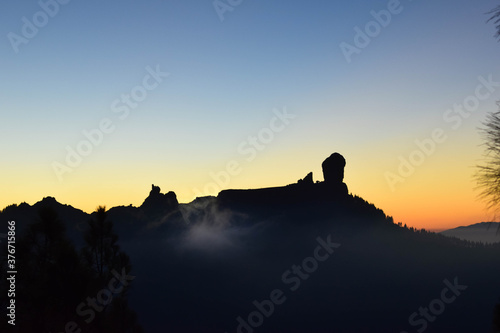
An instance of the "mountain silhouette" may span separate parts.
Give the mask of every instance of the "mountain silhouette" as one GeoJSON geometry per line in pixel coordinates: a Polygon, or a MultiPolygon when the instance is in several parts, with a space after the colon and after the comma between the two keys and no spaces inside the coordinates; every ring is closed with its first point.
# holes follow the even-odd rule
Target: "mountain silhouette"
{"type": "Polygon", "coordinates": [[[462,226],[455,228],[446,230],[439,232],[444,235],[474,242],[493,243],[500,242],[500,223],[496,222],[482,222],[466,226],[462,226]]]}
{"type": "MultiPolygon", "coordinates": [[[[223,190],[218,195],[197,198],[190,203],[179,204],[173,192],[162,193],[155,184],[141,206],[120,206],[109,209],[107,213],[119,237],[119,245],[130,257],[133,264],[134,285],[129,292],[129,300],[146,332],[170,331],[175,332],[414,332],[486,332],[492,327],[500,293],[500,267],[496,263],[500,249],[500,244],[485,245],[412,228],[397,224],[381,210],[357,196],[350,194],[343,180],[345,159],[335,152],[322,163],[324,181],[314,181],[312,173],[292,184],[273,188],[223,190]],[[457,285],[452,303],[440,301],[449,283],[457,285]],[[435,309],[427,316],[420,311],[425,308],[435,309]]],[[[0,213],[1,221],[14,220],[21,224],[29,223],[39,206],[48,205],[58,212],[67,229],[73,231],[67,235],[77,245],[81,238],[79,226],[93,216],[48,197],[32,206],[25,204],[9,206],[0,213]]]]}

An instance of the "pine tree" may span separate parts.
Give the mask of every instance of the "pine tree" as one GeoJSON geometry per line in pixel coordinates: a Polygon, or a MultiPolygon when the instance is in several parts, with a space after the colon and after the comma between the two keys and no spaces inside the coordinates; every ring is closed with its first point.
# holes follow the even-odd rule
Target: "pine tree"
{"type": "MultiPolygon", "coordinates": [[[[105,206],[99,206],[96,210],[93,217],[88,223],[88,228],[84,235],[85,245],[82,251],[82,258],[90,274],[93,278],[88,290],[89,294],[94,295],[107,286],[109,282],[114,276],[113,272],[122,272],[124,269],[128,274],[131,270],[131,264],[128,255],[122,251],[117,243],[118,237],[113,230],[113,223],[108,218],[105,206]]],[[[112,302],[103,306],[103,310],[97,314],[94,320],[89,324],[92,330],[98,332],[142,332],[142,328],[137,324],[136,315],[128,306],[127,298],[128,294],[129,286],[124,286],[122,290],[119,294],[114,294],[112,302]]]]}
{"type": "Polygon", "coordinates": [[[495,37],[499,38],[500,40],[500,6],[498,6],[487,14],[492,14],[492,16],[488,19],[488,23],[490,21],[493,21],[496,26],[497,31],[495,37]]]}
{"type": "Polygon", "coordinates": [[[48,207],[43,207],[39,210],[37,219],[27,227],[26,232],[18,239],[16,248],[17,280],[16,296],[17,304],[17,323],[16,328],[20,331],[60,331],[64,326],[69,318],[75,315],[74,309],[84,296],[86,279],[76,250],[73,245],[66,237],[64,225],[59,218],[55,210],[48,207]]]}

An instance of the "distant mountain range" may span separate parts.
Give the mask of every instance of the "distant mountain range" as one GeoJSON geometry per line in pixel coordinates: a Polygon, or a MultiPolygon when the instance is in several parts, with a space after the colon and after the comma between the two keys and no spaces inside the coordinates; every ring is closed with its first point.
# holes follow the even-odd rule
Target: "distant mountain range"
{"type": "Polygon", "coordinates": [[[500,242],[500,222],[482,222],[480,223],[474,224],[467,226],[462,226],[440,232],[442,234],[446,236],[459,238],[459,239],[471,241],[476,242],[480,242],[488,244],[500,242]]]}

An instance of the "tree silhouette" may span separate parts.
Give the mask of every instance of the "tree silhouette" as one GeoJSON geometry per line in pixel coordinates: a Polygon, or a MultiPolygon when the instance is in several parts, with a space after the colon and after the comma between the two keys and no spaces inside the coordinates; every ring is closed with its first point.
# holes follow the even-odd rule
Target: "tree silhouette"
{"type": "MultiPolygon", "coordinates": [[[[113,284],[117,291],[102,310],[96,310],[95,317],[88,321],[88,317],[81,314],[84,309],[89,314],[89,299],[99,299],[100,293],[108,287],[113,277],[124,272],[130,273],[131,267],[129,257],[119,249],[117,235],[113,233],[111,221],[107,221],[105,207],[99,207],[84,236],[86,243],[81,256],[66,236],[65,226],[54,209],[43,205],[39,210],[35,219],[17,239],[16,250],[16,268],[18,272],[16,276],[16,327],[11,327],[5,320],[0,323],[0,331],[25,332],[65,332],[68,322],[75,322],[82,332],[142,332],[142,328],[137,323],[137,314],[128,306],[127,295],[130,285],[125,285],[118,279],[114,280],[113,284]]],[[[8,284],[5,274],[7,270],[6,247],[2,251],[0,258],[1,273],[0,290],[3,295],[7,294],[8,284]]],[[[6,302],[1,298],[0,305],[7,306],[6,302]]]]}
{"type": "Polygon", "coordinates": [[[26,231],[18,240],[16,249],[17,254],[16,259],[18,273],[17,278],[16,299],[21,300],[17,304],[18,315],[16,329],[21,332],[28,331],[59,331],[66,323],[68,318],[75,315],[74,309],[84,296],[85,285],[86,281],[85,274],[80,264],[78,255],[73,245],[66,237],[64,225],[60,220],[55,210],[48,207],[43,207],[39,210],[37,219],[29,225],[26,231]]]}
{"type": "Polygon", "coordinates": [[[124,268],[129,272],[131,268],[129,257],[123,252],[121,252],[117,243],[118,237],[113,231],[113,223],[107,219],[106,207],[100,205],[95,212],[95,218],[88,221],[88,228],[84,235],[84,239],[86,244],[82,252],[84,260],[90,269],[96,274],[99,279],[105,279],[110,277],[113,269],[118,270],[124,268]]]}
{"type": "MultiPolygon", "coordinates": [[[[476,176],[478,187],[482,190],[480,197],[487,200],[488,208],[498,208],[500,201],[500,111],[497,112],[489,114],[485,123],[484,122],[485,127],[481,129],[481,133],[484,135],[486,150],[486,161],[484,165],[478,166],[479,170],[476,176]]],[[[493,21],[496,25],[497,31],[495,37],[500,38],[500,6],[499,6],[487,13],[492,15],[487,22],[493,21]]],[[[500,102],[496,104],[500,106],[500,102]]]]}
{"type": "MultiPolygon", "coordinates": [[[[476,176],[479,188],[482,190],[480,197],[487,200],[488,208],[493,208],[498,209],[500,202],[500,111],[488,115],[485,125],[486,127],[481,130],[485,137],[486,153],[487,159],[485,165],[479,166],[479,171],[476,176]]],[[[487,22],[493,21],[496,26],[496,32],[495,37],[500,40],[500,5],[487,13],[492,15],[487,22]]],[[[492,332],[500,332],[500,305],[497,304],[494,312],[493,327],[492,332]]],[[[500,234],[500,225],[496,233],[500,234]]]]}
{"type": "Polygon", "coordinates": [[[478,166],[478,170],[476,177],[478,188],[481,190],[480,197],[487,202],[488,208],[492,209],[496,209],[500,208],[500,111],[488,114],[485,124],[482,125],[486,126],[480,130],[484,138],[484,144],[486,148],[485,161],[483,165],[478,166]]]}
{"type": "MultiPolygon", "coordinates": [[[[88,223],[88,227],[84,234],[85,245],[82,251],[82,259],[90,275],[93,277],[86,291],[91,295],[96,295],[99,291],[107,288],[109,282],[117,272],[131,272],[131,264],[128,255],[121,251],[118,243],[118,237],[113,230],[113,223],[107,217],[106,207],[100,205],[95,212],[95,216],[88,223]]],[[[135,312],[128,307],[127,298],[129,287],[124,285],[121,289],[120,293],[114,295],[110,304],[101,304],[102,310],[97,313],[94,320],[88,324],[93,332],[142,332],[141,327],[137,323],[135,312]]]]}
{"type": "Polygon", "coordinates": [[[488,23],[490,21],[493,21],[496,26],[497,31],[495,37],[499,38],[500,41],[500,6],[499,6],[494,9],[487,14],[492,14],[492,16],[488,19],[488,23]]]}

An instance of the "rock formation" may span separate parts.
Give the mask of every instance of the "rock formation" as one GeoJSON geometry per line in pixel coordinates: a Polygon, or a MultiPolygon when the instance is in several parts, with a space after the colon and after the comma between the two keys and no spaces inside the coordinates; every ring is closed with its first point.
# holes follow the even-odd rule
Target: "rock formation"
{"type": "Polygon", "coordinates": [[[160,187],[153,185],[149,195],[140,207],[146,215],[152,218],[155,217],[155,218],[177,210],[179,205],[175,193],[171,191],[162,195],[160,187]]]}
{"type": "Polygon", "coordinates": [[[322,164],[322,168],[324,177],[324,181],[327,183],[336,184],[343,182],[344,174],[344,169],[346,162],[344,157],[338,153],[334,153],[328,157],[322,164]]]}
{"type": "Polygon", "coordinates": [[[312,185],[314,183],[313,180],[313,174],[314,173],[310,172],[302,179],[300,179],[298,180],[298,184],[305,185],[312,185]]]}
{"type": "Polygon", "coordinates": [[[338,153],[334,153],[328,157],[322,164],[323,173],[324,177],[324,182],[319,184],[321,188],[321,192],[323,192],[324,196],[337,198],[348,195],[348,190],[347,185],[343,183],[344,173],[344,168],[346,164],[345,158],[338,153]]]}
{"type": "Polygon", "coordinates": [[[246,206],[249,210],[253,209],[257,206],[270,208],[283,207],[290,205],[324,202],[324,201],[341,200],[348,195],[347,185],[343,181],[346,162],[343,156],[338,153],[333,153],[322,163],[322,167],[325,181],[314,183],[312,171],[308,174],[303,179],[299,179],[297,183],[279,187],[243,190],[224,190],[220,192],[217,198],[219,203],[223,205],[233,206],[246,206]]]}

